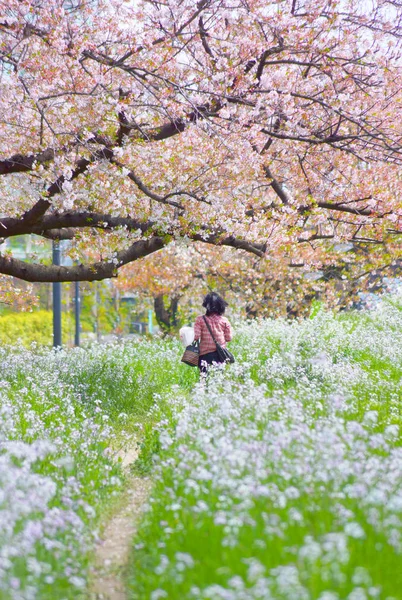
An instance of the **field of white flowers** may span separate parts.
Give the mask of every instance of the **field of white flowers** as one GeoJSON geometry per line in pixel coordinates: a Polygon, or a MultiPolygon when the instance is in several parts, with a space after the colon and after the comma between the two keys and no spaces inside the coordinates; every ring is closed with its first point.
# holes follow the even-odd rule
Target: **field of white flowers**
{"type": "Polygon", "coordinates": [[[129,595],[130,600],[274,600],[398,600],[402,598],[402,301],[397,299],[368,312],[333,316],[322,311],[310,320],[289,323],[283,320],[238,324],[231,347],[238,362],[211,376],[206,387],[197,383],[197,371],[179,363],[181,350],[177,341],[155,340],[54,352],[42,349],[0,348],[0,600],[88,600],[87,577],[95,541],[104,520],[127,481],[114,457],[118,449],[142,434],[144,442],[135,472],[152,474],[155,482],[147,510],[134,543],[130,562],[129,595]]]}
{"type": "Polygon", "coordinates": [[[134,544],[131,561],[130,598],[141,600],[273,600],[396,600],[402,598],[402,450],[401,438],[402,412],[402,309],[396,302],[383,304],[373,312],[332,316],[323,312],[304,322],[268,321],[238,326],[236,338],[231,347],[238,359],[235,365],[211,377],[206,388],[198,384],[185,400],[172,398],[172,412],[158,424],[160,451],[154,462],[155,483],[148,510],[134,544]]]}
{"type": "Polygon", "coordinates": [[[87,351],[79,349],[60,351],[0,348],[0,600],[61,600],[87,598],[86,588],[89,561],[102,519],[124,484],[122,471],[112,456],[122,444],[131,444],[137,421],[142,423],[153,403],[154,395],[161,396],[171,382],[184,387],[191,384],[194,374],[180,368],[176,351],[171,344],[139,343],[124,345],[95,346],[87,351]]]}

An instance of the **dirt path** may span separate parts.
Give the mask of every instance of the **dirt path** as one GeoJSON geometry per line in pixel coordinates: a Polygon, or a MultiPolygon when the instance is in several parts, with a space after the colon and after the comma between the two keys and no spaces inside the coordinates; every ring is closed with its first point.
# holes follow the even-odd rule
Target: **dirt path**
{"type": "MultiPolygon", "coordinates": [[[[149,479],[133,477],[127,490],[122,506],[108,523],[96,548],[93,572],[92,571],[89,600],[126,600],[127,596],[124,582],[132,539],[135,533],[138,520],[149,494],[151,483],[149,479]]],[[[138,457],[138,449],[136,448],[120,453],[124,470],[128,468],[138,457]]]]}

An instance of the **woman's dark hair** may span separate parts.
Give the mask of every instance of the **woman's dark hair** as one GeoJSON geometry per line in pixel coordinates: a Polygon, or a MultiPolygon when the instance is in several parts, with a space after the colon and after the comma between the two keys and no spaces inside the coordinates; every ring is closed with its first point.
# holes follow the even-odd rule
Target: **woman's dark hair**
{"type": "Polygon", "coordinates": [[[202,306],[206,308],[206,315],[215,314],[222,315],[225,311],[225,309],[228,304],[220,295],[215,292],[211,292],[206,295],[202,304],[202,306]]]}

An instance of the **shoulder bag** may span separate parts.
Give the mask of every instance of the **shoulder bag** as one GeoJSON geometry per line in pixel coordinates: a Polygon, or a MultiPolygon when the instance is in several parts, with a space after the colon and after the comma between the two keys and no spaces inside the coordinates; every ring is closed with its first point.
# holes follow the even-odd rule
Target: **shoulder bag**
{"type": "Polygon", "coordinates": [[[225,363],[229,362],[230,363],[234,363],[235,359],[232,353],[228,350],[220,345],[216,340],[213,334],[209,324],[205,316],[203,318],[211,336],[216,346],[216,351],[218,355],[220,362],[225,363]]]}

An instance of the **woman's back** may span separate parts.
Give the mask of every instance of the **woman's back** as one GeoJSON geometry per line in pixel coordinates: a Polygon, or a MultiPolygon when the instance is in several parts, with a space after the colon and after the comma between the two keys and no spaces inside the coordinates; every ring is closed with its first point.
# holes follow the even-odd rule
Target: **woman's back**
{"type": "Polygon", "coordinates": [[[200,356],[216,351],[216,345],[206,324],[204,318],[206,318],[216,341],[222,346],[225,347],[227,342],[229,342],[232,338],[232,333],[230,324],[227,318],[216,313],[213,313],[207,316],[198,316],[195,321],[194,332],[194,339],[200,339],[200,356]]]}

